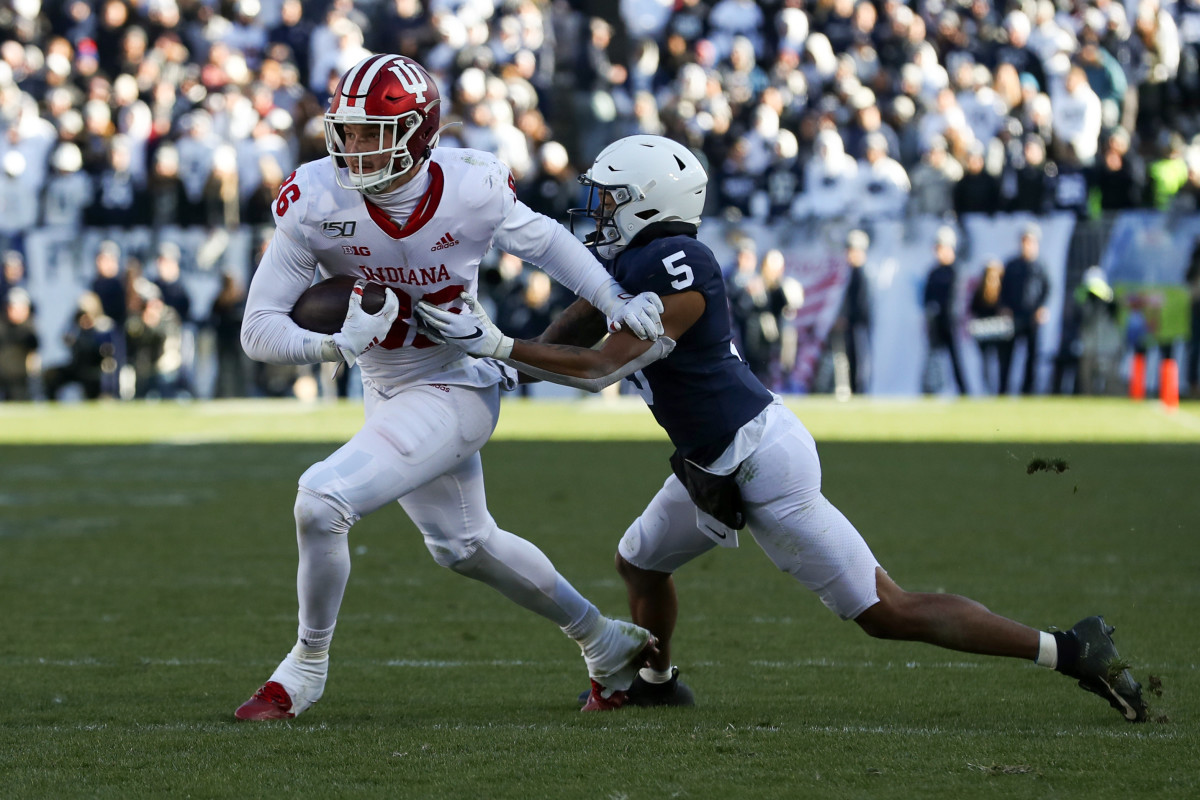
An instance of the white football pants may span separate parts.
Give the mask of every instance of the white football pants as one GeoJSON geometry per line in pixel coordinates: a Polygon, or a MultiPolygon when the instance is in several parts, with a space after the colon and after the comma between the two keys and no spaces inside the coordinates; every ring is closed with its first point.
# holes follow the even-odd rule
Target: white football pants
{"type": "Polygon", "coordinates": [[[532,544],[498,528],[487,509],[479,451],[497,425],[500,389],[434,384],[408,388],[387,399],[367,384],[365,395],[366,423],[353,438],[322,462],[313,465],[300,477],[295,513],[300,558],[297,579],[301,636],[333,629],[350,571],[348,531],[358,519],[396,500],[419,529],[436,563],[491,585],[517,603],[556,622],[561,628],[582,619],[591,605],[559,575],[547,557],[532,544]]]}
{"type": "MultiPolygon", "coordinates": [[[[817,594],[825,605],[844,619],[853,619],[878,601],[875,574],[878,561],[854,526],[821,494],[821,467],[812,435],[792,412],[777,401],[766,408],[767,422],[760,444],[744,462],[737,477],[746,509],[748,531],[774,564],[817,594]]],[[[617,550],[626,561],[642,569],[671,573],[717,544],[697,528],[696,509],[681,482],[672,474],[638,519],[626,530],[617,550]]]]}

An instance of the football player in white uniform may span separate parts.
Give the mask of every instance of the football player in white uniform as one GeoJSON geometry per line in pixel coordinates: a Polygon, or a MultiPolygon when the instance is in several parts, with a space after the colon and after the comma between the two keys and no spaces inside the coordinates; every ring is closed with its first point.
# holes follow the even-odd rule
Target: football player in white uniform
{"type": "Polygon", "coordinates": [[[654,340],[661,331],[661,303],[655,295],[628,296],[570,232],[516,200],[510,171],[489,153],[437,147],[441,99],[432,79],[419,64],[403,56],[379,55],[364,59],[340,78],[324,120],[329,157],[302,166],[283,183],[274,207],[276,231],[251,283],[242,335],[243,347],[252,358],[281,365],[343,360],[361,365],[364,387],[366,424],[348,443],[301,475],[294,512],[298,544],[299,632],[295,646],[261,688],[234,713],[238,719],[291,719],[321,698],[325,686],[331,640],[350,569],[348,531],[359,518],[397,500],[421,532],[436,563],[490,585],[515,602],[555,622],[579,644],[592,680],[609,692],[626,689],[655,643],[649,632],[633,624],[608,619],[566,581],[536,546],[498,527],[487,510],[479,452],[496,426],[503,369],[421,336],[412,315],[419,299],[445,309],[463,305],[459,295],[476,292],[478,264],[493,245],[539,266],[611,318],[614,326],[654,340]],[[323,277],[347,275],[388,286],[384,307],[374,316],[362,310],[361,285],[356,285],[342,329],[331,337],[300,328],[288,314],[318,273],[323,277]]]}
{"type": "Polygon", "coordinates": [[[604,317],[579,300],[536,341],[515,341],[503,335],[469,297],[466,313],[448,314],[434,305],[418,304],[418,316],[430,332],[480,357],[497,357],[533,376],[596,391],[627,374],[675,445],[671,476],[619,542],[616,563],[627,586],[634,621],[650,629],[658,639],[658,649],[627,692],[581,696],[589,708],[634,705],[690,705],[694,699],[670,661],[670,641],[678,613],[672,573],[717,545],[737,547],[737,531],[744,526],[777,567],[817,594],[827,607],[874,637],[920,641],[966,652],[1030,659],[1078,680],[1080,686],[1103,697],[1130,721],[1145,720],[1146,712],[1139,685],[1120,661],[1107,624],[1098,616],[1087,617],[1068,631],[1042,632],[995,614],[971,599],[949,594],[904,591],[889,577],[857,530],[821,493],[821,467],[814,440],[799,419],[756,379],[732,347],[724,281],[714,254],[696,238],[708,176],[688,148],[663,137],[639,135],[620,140],[605,149],[581,181],[593,188],[586,215],[595,221],[594,244],[614,275],[627,288],[661,294],[665,335],[652,345],[622,332],[611,335],[600,349],[590,349],[604,334],[604,317]]]}

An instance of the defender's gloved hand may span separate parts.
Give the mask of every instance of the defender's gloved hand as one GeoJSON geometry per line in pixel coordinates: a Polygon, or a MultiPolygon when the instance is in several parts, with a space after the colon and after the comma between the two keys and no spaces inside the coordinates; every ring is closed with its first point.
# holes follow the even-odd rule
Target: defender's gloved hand
{"type": "Polygon", "coordinates": [[[663,305],[658,295],[652,292],[644,292],[635,296],[623,293],[617,296],[615,304],[606,313],[609,331],[616,332],[625,328],[642,340],[654,340],[664,333],[661,317],[663,305]]]}
{"type": "Polygon", "coordinates": [[[391,288],[385,288],[385,301],[381,310],[376,314],[369,314],[362,309],[363,288],[366,282],[360,279],[356,283],[351,293],[347,315],[341,330],[332,337],[339,353],[348,366],[353,366],[357,358],[384,340],[397,318],[399,310],[399,299],[391,288]]]}
{"type": "Polygon", "coordinates": [[[444,309],[422,300],[417,303],[416,312],[426,331],[426,335],[441,343],[452,345],[475,357],[504,359],[510,356],[513,346],[513,339],[504,335],[492,322],[482,307],[472,296],[464,292],[460,296],[467,307],[460,313],[444,309]]]}

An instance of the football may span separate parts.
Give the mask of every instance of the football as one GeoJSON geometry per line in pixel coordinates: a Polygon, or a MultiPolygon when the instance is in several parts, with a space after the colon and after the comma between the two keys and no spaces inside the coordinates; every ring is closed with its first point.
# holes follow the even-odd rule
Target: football
{"type": "MultiPolygon", "coordinates": [[[[338,275],[312,285],[298,298],[290,314],[291,318],[302,328],[322,334],[333,334],[341,330],[348,310],[350,295],[356,280],[354,276],[338,275]]],[[[386,287],[377,283],[368,282],[364,285],[362,307],[369,314],[379,313],[384,303],[386,287]]]]}

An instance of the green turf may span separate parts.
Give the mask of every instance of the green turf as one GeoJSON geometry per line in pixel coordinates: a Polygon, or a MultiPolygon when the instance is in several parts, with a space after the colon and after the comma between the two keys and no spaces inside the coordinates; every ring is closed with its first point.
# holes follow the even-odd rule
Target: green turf
{"type": "MultiPolygon", "coordinates": [[[[1118,398],[971,399],[966,401],[861,399],[845,402],[813,397],[788,401],[820,441],[847,440],[853,441],[1200,442],[1200,402],[1186,402],[1170,412],[1156,401],[1137,403],[1118,398]]],[[[192,403],[103,403],[54,406],[43,404],[0,404],[0,444],[117,444],[146,443],[187,444],[238,441],[344,441],[358,429],[362,419],[361,404],[345,401],[329,404],[305,404],[285,400],[192,403]]],[[[498,439],[541,440],[667,440],[639,398],[623,397],[614,400],[591,398],[579,401],[506,401],[496,435],[498,439]]]]}
{"type": "MultiPolygon", "coordinates": [[[[774,569],[753,543],[705,556],[681,572],[677,660],[701,700],[699,708],[581,715],[573,704],[586,676],[575,647],[552,626],[500,600],[492,591],[435,566],[400,509],[388,508],[358,523],[352,534],[354,569],[339,624],[327,697],[294,723],[234,724],[230,713],[268,675],[295,637],[294,544],[290,511],[297,476],[334,446],[313,442],[0,446],[0,676],[0,798],[115,797],[761,798],[1194,797],[1200,794],[1195,611],[1200,594],[1196,428],[1147,405],[1092,403],[1069,409],[1051,401],[954,404],[799,405],[821,439],[826,494],[859,526],[898,582],[909,589],[957,591],[1036,626],[1067,626],[1088,613],[1105,612],[1137,677],[1159,676],[1165,690],[1154,711],[1169,721],[1135,726],[1064,678],[1031,665],[868,639],[774,569]],[[1123,415],[1155,443],[1080,443],[1062,431],[1116,425],[1123,415]],[[881,438],[913,438],[915,431],[984,442],[855,441],[867,428],[881,438]],[[1066,462],[1066,472],[1026,470],[1037,459],[1066,462]],[[986,434],[987,425],[1021,431],[1002,441],[986,434]]],[[[539,543],[569,579],[607,611],[623,613],[624,593],[610,565],[615,540],[665,477],[669,447],[627,411],[513,405],[502,437],[483,450],[492,511],[501,524],[539,543]],[[639,442],[564,441],[570,429],[547,429],[548,441],[529,441],[535,423],[581,425],[580,435],[620,438],[622,427],[639,442]]],[[[0,436],[7,442],[74,435],[108,441],[209,440],[220,432],[206,417],[229,421],[235,438],[316,439],[353,430],[354,409],[291,412],[288,405],[26,407],[0,412],[0,436]]]]}

